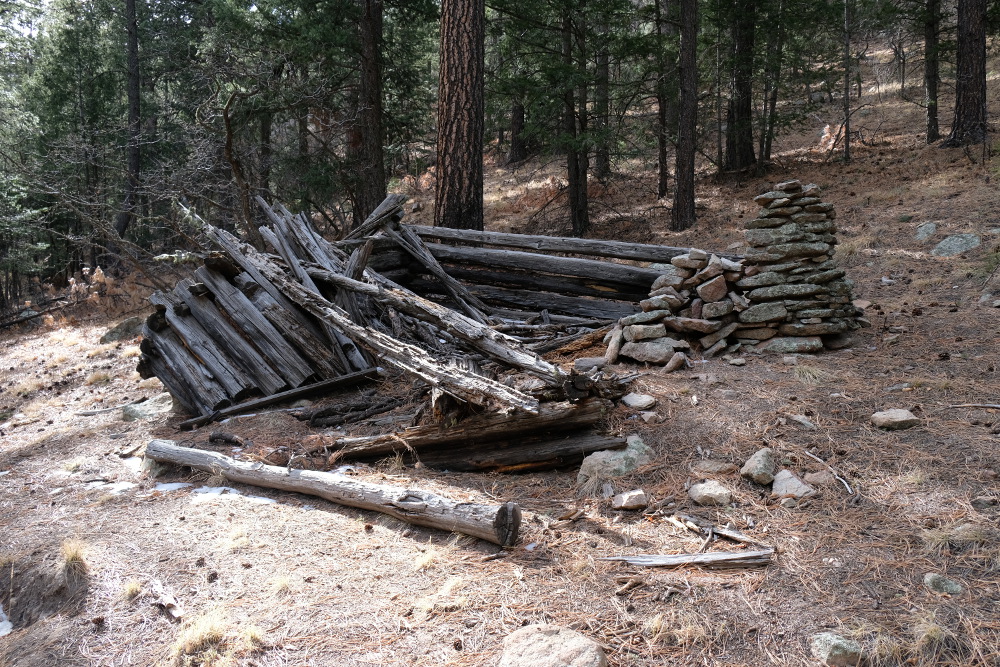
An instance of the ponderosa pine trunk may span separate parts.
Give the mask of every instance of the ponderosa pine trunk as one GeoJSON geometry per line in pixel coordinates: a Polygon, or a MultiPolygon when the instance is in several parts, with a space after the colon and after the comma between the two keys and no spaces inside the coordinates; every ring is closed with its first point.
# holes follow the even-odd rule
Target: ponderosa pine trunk
{"type": "Polygon", "coordinates": [[[940,49],[939,38],[941,14],[941,0],[927,0],[925,9],[924,22],[924,79],[926,134],[926,143],[930,144],[940,140],[938,109],[938,91],[940,79],[940,49]]]}
{"type": "MultiPolygon", "coordinates": [[[[656,54],[657,70],[656,74],[657,130],[658,198],[666,197],[669,192],[670,174],[669,149],[672,138],[677,134],[677,98],[675,92],[678,86],[676,62],[668,56],[667,40],[675,38],[677,33],[674,12],[677,0],[656,0],[654,7],[656,27],[658,37],[656,54]]],[[[670,54],[676,56],[671,47],[670,54]]]]}
{"type": "MultiPolygon", "coordinates": [[[[571,82],[563,92],[564,107],[563,120],[567,159],[568,202],[570,213],[572,236],[583,237],[589,227],[589,209],[587,185],[588,161],[586,149],[580,145],[580,133],[578,127],[578,116],[586,111],[577,109],[577,92],[571,82]]],[[[562,46],[563,62],[567,72],[572,71],[575,66],[573,47],[573,17],[568,11],[563,17],[562,46]]]]}
{"type": "Polygon", "coordinates": [[[525,105],[519,100],[515,100],[512,105],[511,109],[510,126],[510,146],[507,158],[508,165],[520,162],[524,160],[528,157],[527,145],[524,138],[525,120],[525,105]]]}
{"type": "Polygon", "coordinates": [[[437,149],[437,175],[435,195],[435,226],[483,230],[483,166],[484,106],[483,93],[484,81],[485,7],[484,0],[442,0],[441,16],[437,149]]]}
{"type": "Polygon", "coordinates": [[[126,52],[127,74],[126,83],[127,107],[127,126],[126,173],[122,206],[115,222],[115,232],[122,238],[135,218],[138,207],[139,189],[141,170],[141,157],[140,140],[141,126],[140,91],[141,87],[138,46],[138,30],[136,8],[136,0],[126,0],[125,12],[126,26],[126,52]]]}
{"type": "Polygon", "coordinates": [[[951,133],[941,147],[956,147],[985,142],[987,135],[986,59],[986,0],[958,0],[958,41],[955,113],[951,133]]]}
{"type": "Polygon", "coordinates": [[[681,38],[679,65],[680,93],[680,105],[675,174],[676,187],[671,218],[671,230],[682,231],[691,227],[695,221],[695,200],[694,173],[697,142],[697,115],[698,93],[697,50],[698,22],[698,0],[680,0],[681,38]]]}
{"type": "Polygon", "coordinates": [[[727,110],[726,133],[726,146],[723,169],[727,171],[743,170],[756,165],[753,136],[753,102],[752,89],[754,66],[754,55],[756,0],[736,0],[732,7],[734,12],[732,28],[732,51],[731,92],[727,110]]]}

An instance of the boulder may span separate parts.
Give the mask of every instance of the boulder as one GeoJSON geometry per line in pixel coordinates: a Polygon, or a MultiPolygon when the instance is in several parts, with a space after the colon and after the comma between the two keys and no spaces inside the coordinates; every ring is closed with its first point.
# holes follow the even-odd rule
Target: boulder
{"type": "Polygon", "coordinates": [[[538,624],[522,627],[504,639],[502,653],[497,667],[606,667],[608,663],[601,645],[579,633],[564,627],[538,624]]]}
{"type": "Polygon", "coordinates": [[[126,405],[123,409],[123,421],[133,421],[154,419],[162,415],[170,413],[173,409],[174,400],[171,394],[164,392],[141,403],[137,403],[126,405]]]}
{"type": "Polygon", "coordinates": [[[750,457],[741,469],[740,473],[743,477],[762,485],[770,484],[774,479],[774,473],[776,468],[776,464],[773,449],[766,447],[759,450],[750,457]]]}
{"type": "Polygon", "coordinates": [[[688,342],[667,337],[657,339],[638,342],[625,343],[620,350],[620,355],[639,361],[660,364],[667,364],[678,350],[687,349],[691,346],[688,342]]]}
{"type": "Polygon", "coordinates": [[[981,237],[976,234],[958,234],[949,236],[943,240],[931,250],[930,254],[935,256],[948,257],[959,255],[975,248],[981,245],[981,237]]]}
{"type": "Polygon", "coordinates": [[[656,404],[656,399],[652,396],[645,394],[633,393],[626,394],[621,400],[622,403],[628,407],[638,410],[647,410],[656,404]]]}
{"type": "Polygon", "coordinates": [[[799,479],[795,474],[785,469],[778,472],[774,477],[772,484],[772,497],[781,499],[788,498],[799,500],[816,494],[816,490],[813,487],[799,479]]]}
{"type": "Polygon", "coordinates": [[[587,456],[583,461],[577,477],[578,484],[585,484],[594,480],[601,481],[629,474],[641,466],[653,461],[653,452],[642,440],[638,435],[632,435],[627,438],[627,447],[622,450],[608,450],[596,452],[587,456]]]}
{"type": "Polygon", "coordinates": [[[855,641],[847,639],[835,633],[829,632],[823,632],[812,637],[811,646],[812,655],[818,659],[822,664],[831,667],[856,667],[862,663],[863,657],[863,650],[861,644],[855,641]]]}
{"type": "Polygon", "coordinates": [[[762,352],[766,352],[782,354],[818,352],[824,349],[822,340],[817,336],[811,336],[807,337],[776,337],[759,344],[756,349],[762,352]]]}
{"type": "Polygon", "coordinates": [[[643,509],[647,507],[649,503],[648,497],[644,490],[640,489],[637,489],[615,495],[612,500],[612,505],[613,509],[622,510],[632,510],[643,509]]]}
{"type": "Polygon", "coordinates": [[[106,344],[135,338],[141,334],[144,319],[140,317],[131,317],[124,320],[106,332],[100,339],[100,344],[106,344]]]}
{"type": "Polygon", "coordinates": [[[732,501],[732,494],[730,490],[722,484],[713,480],[708,480],[703,482],[692,485],[689,490],[689,495],[696,504],[704,506],[722,506],[729,505],[732,501]]]}

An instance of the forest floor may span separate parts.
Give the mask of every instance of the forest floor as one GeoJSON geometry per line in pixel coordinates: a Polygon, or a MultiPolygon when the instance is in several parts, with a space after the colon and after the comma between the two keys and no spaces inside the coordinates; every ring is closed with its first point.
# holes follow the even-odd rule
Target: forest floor
{"type": "MultiPolygon", "coordinates": [[[[822,128],[839,114],[832,106],[817,108],[805,128],[779,142],[775,164],[765,176],[699,179],[699,223],[687,233],[667,232],[668,203],[657,201],[648,165],[626,163],[608,186],[593,186],[594,236],[726,251],[742,242],[742,222],[754,217],[753,196],[788,178],[819,184],[838,212],[840,261],[874,325],[856,333],[850,349],[797,357],[746,355],[745,367],[712,358],[684,373],[624,365],[618,370],[638,373],[631,389],[655,395],[662,422],[647,424],[621,406],[608,422],[619,433],[638,433],[656,452],[656,461],[616,484],[617,491],[641,487],[656,500],[674,499],[677,510],[736,527],[779,549],[771,567],[727,573],[692,569],[640,569],[598,559],[622,554],[696,552],[703,541],[663,520],[611,509],[609,500],[578,497],[575,470],[517,475],[442,473],[390,462],[357,471],[361,478],[413,485],[485,503],[516,499],[527,513],[521,544],[496,559],[494,546],[295,494],[237,486],[238,493],[196,493],[219,482],[178,468],[151,480],[134,454],[152,437],[202,442],[210,429],[181,434],[178,416],[124,423],[118,406],[162,391],[156,380],[138,379],[136,341],[101,345],[98,339],[119,319],[94,306],[77,307],[74,318],[0,335],[0,601],[15,629],[0,639],[0,665],[494,665],[507,635],[524,624],[552,623],[573,628],[604,645],[612,666],[697,665],[812,665],[809,638],[826,629],[860,641],[872,665],[1000,665],[1000,413],[995,409],[953,405],[998,403],[1000,352],[1000,190],[1000,157],[923,145],[921,109],[883,92],[866,92],[867,107],[855,118],[867,141],[847,166],[818,146],[822,128]],[[786,509],[734,472],[717,476],[735,491],[730,508],[698,508],[685,493],[693,464],[706,457],[739,465],[764,444],[777,449],[785,466],[801,474],[833,465],[855,493],[834,482],[796,509],[786,509]],[[885,408],[908,408],[923,420],[917,428],[892,433],[872,427],[869,416],[885,408]],[[982,246],[947,259],[928,254],[938,241],[955,232],[980,234],[982,246]],[[928,572],[960,582],[961,594],[936,594],[923,584],[928,572]],[[170,595],[183,613],[178,622],[156,605],[170,595]],[[579,508],[584,518],[554,530],[547,524],[579,508]],[[917,226],[936,222],[934,235],[918,241],[917,226]],[[816,428],[807,430],[788,416],[804,415],[816,428]],[[184,488],[156,487],[163,482],[191,482],[184,488]],[[640,584],[624,592],[620,582],[635,578],[640,584]]],[[[488,227],[534,233],[566,233],[559,205],[559,163],[488,168],[488,227]]],[[[226,427],[261,443],[279,444],[309,435],[309,428],[282,412],[236,421],[226,427]]],[[[432,194],[414,187],[411,194],[425,206],[408,221],[427,222],[432,194]]]]}

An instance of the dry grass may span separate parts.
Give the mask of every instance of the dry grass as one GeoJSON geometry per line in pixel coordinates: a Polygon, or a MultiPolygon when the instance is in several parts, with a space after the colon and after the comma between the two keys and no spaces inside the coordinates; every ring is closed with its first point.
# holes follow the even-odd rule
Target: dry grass
{"type": "Polygon", "coordinates": [[[246,664],[246,659],[253,653],[266,646],[263,630],[252,624],[238,629],[234,628],[223,609],[215,608],[184,623],[171,651],[176,665],[180,667],[235,667],[241,664],[246,664]]]}
{"type": "Polygon", "coordinates": [[[60,550],[62,569],[69,576],[74,576],[78,577],[87,574],[89,567],[86,560],[87,550],[87,545],[82,541],[76,538],[68,538],[61,543],[60,550]]]}
{"type": "Polygon", "coordinates": [[[104,371],[99,371],[92,373],[86,378],[85,383],[90,386],[104,386],[110,384],[113,379],[112,375],[104,371]]]}
{"type": "Polygon", "coordinates": [[[829,382],[835,379],[836,375],[816,366],[804,364],[797,364],[794,368],[794,374],[797,380],[808,385],[818,385],[829,382]]]}
{"type": "Polygon", "coordinates": [[[133,600],[143,593],[143,588],[142,583],[137,579],[132,578],[126,581],[122,586],[121,597],[126,600],[129,601],[133,600]]]}

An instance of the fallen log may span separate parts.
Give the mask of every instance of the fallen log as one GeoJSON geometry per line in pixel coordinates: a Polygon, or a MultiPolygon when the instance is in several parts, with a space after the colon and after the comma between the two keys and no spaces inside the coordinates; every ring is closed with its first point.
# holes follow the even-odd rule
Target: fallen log
{"type": "Polygon", "coordinates": [[[155,461],[187,466],[214,474],[220,474],[231,481],[317,496],[338,504],[381,512],[409,523],[470,535],[501,546],[511,546],[517,543],[521,516],[520,507],[513,501],[496,506],[454,501],[426,491],[368,483],[343,474],[293,469],[239,461],[221,454],[178,446],[167,440],[152,440],[146,446],[145,457],[155,461]]]}
{"type": "Polygon", "coordinates": [[[213,411],[196,418],[187,420],[179,424],[179,428],[185,430],[206,425],[216,420],[286,401],[295,400],[312,394],[331,391],[335,389],[351,386],[366,380],[374,380],[379,376],[376,368],[337,377],[272,395],[213,411]]]}
{"type": "Polygon", "coordinates": [[[428,468],[461,472],[477,472],[488,471],[504,473],[515,473],[562,468],[580,463],[585,456],[596,451],[620,449],[627,445],[626,438],[605,436],[586,431],[579,431],[570,433],[537,437],[520,437],[484,444],[478,441],[427,451],[422,450],[410,458],[417,460],[428,468]]]}
{"type": "Polygon", "coordinates": [[[685,565],[697,565],[712,569],[738,569],[756,567],[764,567],[770,564],[775,549],[767,549],[758,551],[736,552],[718,552],[690,554],[618,556],[598,558],[598,560],[626,562],[630,565],[648,567],[673,567],[685,565]]]}
{"type": "MultiPolygon", "coordinates": [[[[533,250],[545,252],[556,252],[654,262],[669,262],[672,258],[689,252],[690,248],[671,247],[648,244],[640,244],[627,242],[520,234],[455,229],[416,225],[405,225],[424,238],[434,238],[533,250]]],[[[715,253],[722,257],[734,260],[743,259],[737,255],[726,255],[715,253]]]]}
{"type": "Polygon", "coordinates": [[[422,426],[386,434],[338,439],[330,438],[304,452],[311,453],[329,448],[340,459],[369,459],[390,456],[398,452],[430,450],[473,442],[480,447],[499,441],[514,441],[528,434],[542,435],[582,429],[596,423],[613,407],[609,400],[597,398],[587,398],[576,403],[564,402],[540,404],[537,415],[518,412],[510,414],[484,413],[469,417],[454,426],[443,428],[438,425],[422,426]]]}

